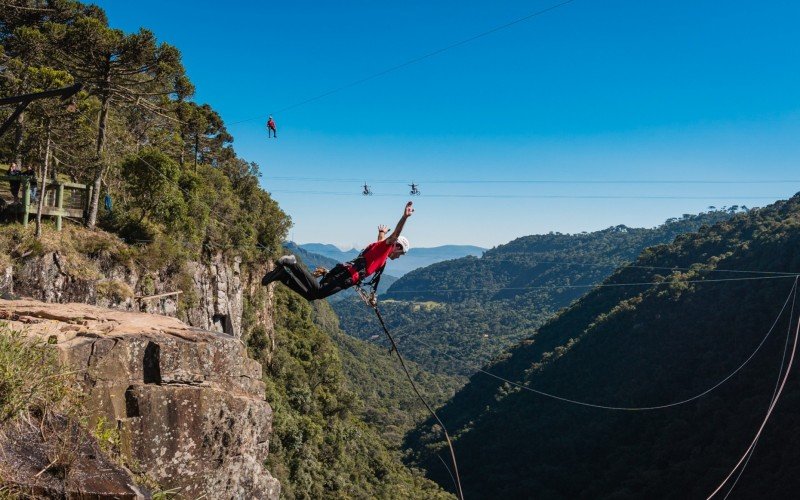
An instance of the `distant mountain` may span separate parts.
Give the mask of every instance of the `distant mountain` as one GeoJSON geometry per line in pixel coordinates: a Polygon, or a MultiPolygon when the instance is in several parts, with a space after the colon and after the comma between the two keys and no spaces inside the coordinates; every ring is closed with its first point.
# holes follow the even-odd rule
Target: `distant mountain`
{"type": "Polygon", "coordinates": [[[309,252],[327,257],[337,262],[345,262],[350,260],[359,254],[359,250],[352,249],[345,251],[341,250],[333,244],[315,243],[297,244],[293,242],[292,243],[309,252]]]}
{"type": "MultiPolygon", "coordinates": [[[[410,272],[394,283],[382,297],[382,311],[390,328],[402,341],[401,350],[430,372],[469,376],[480,366],[505,349],[534,333],[543,322],[606,278],[619,266],[631,261],[648,246],[671,242],[677,236],[733,217],[729,211],[714,211],[670,220],[655,228],[633,228],[618,226],[590,233],[534,235],[523,237],[488,251],[480,258],[470,256],[438,263],[410,272]],[[435,350],[458,354],[464,362],[457,362],[435,350]],[[417,344],[405,338],[421,341],[428,345],[417,344]]],[[[362,339],[368,339],[376,333],[376,325],[367,321],[354,301],[341,301],[334,305],[344,332],[362,339]]]]}
{"type": "Polygon", "coordinates": [[[444,245],[444,246],[425,248],[416,248],[412,247],[408,253],[403,257],[392,262],[392,273],[401,277],[413,270],[431,265],[436,263],[470,256],[479,257],[487,250],[481,247],[466,245],[444,245]]]}
{"type": "MultiPolygon", "coordinates": [[[[781,375],[787,373],[800,303],[789,295],[797,275],[783,273],[800,271],[800,194],[791,200],[742,214],[677,238],[672,243],[645,249],[631,266],[622,266],[597,287],[483,369],[513,383],[509,383],[478,373],[439,413],[455,442],[466,498],[625,499],[656,498],[707,498],[744,454],[766,414],[781,375]],[[617,407],[649,407],[689,400],[686,404],[637,412],[582,406],[534,393],[533,389],[584,403],[617,407]]],[[[741,477],[737,473],[716,498],[728,498],[730,485],[737,485],[730,498],[796,498],[800,487],[800,379],[796,367],[741,477]]],[[[450,489],[451,480],[436,455],[442,450],[439,436],[431,434],[428,420],[405,443],[416,452],[415,465],[425,465],[438,483],[450,489]]]]}
{"type": "Polygon", "coordinates": [[[310,249],[300,246],[293,242],[286,242],[283,247],[300,258],[308,267],[312,269],[318,266],[324,267],[330,269],[341,261],[310,249]]]}
{"type": "MultiPolygon", "coordinates": [[[[439,262],[470,256],[481,256],[486,249],[480,247],[468,245],[445,245],[437,247],[419,248],[412,247],[408,254],[399,259],[389,262],[386,271],[395,276],[402,276],[415,269],[427,266],[439,262]]],[[[359,254],[360,250],[353,249],[344,251],[333,245],[320,243],[308,243],[296,245],[307,251],[332,259],[339,263],[351,260],[359,254]]]]}

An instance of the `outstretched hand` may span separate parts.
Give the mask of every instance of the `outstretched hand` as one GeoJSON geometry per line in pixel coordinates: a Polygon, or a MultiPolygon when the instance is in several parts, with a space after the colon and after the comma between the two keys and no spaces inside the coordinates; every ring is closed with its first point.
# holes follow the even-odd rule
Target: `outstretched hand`
{"type": "Polygon", "coordinates": [[[406,205],[405,207],[404,216],[406,217],[410,217],[413,213],[414,211],[413,204],[410,200],[406,205]]]}
{"type": "Polygon", "coordinates": [[[378,227],[378,231],[381,232],[387,233],[391,231],[391,230],[388,226],[384,225],[379,225],[378,227]]]}

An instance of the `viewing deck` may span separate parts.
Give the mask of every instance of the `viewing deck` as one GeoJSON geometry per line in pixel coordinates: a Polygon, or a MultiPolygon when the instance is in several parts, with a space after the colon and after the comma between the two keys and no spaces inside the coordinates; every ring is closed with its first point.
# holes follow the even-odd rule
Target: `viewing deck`
{"type": "MultiPolygon", "coordinates": [[[[91,195],[91,188],[83,184],[48,180],[46,184],[44,203],[42,215],[46,216],[55,217],[57,230],[61,230],[63,217],[84,221],[91,195]]],[[[31,183],[31,177],[24,175],[0,175],[0,197],[5,203],[5,213],[19,215],[23,223],[26,227],[31,218],[36,216],[39,204],[38,192],[36,198],[32,197],[34,187],[31,183]],[[11,190],[11,182],[20,182],[19,201],[15,204],[11,190]]],[[[41,186],[37,184],[37,191],[41,186]]]]}

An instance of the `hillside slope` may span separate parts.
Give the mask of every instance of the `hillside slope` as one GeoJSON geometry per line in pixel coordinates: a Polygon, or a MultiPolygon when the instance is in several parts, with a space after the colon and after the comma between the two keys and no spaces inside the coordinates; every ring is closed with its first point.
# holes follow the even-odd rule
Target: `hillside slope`
{"type": "MultiPolygon", "coordinates": [[[[430,415],[418,399],[402,370],[394,354],[380,347],[345,334],[339,329],[338,319],[328,303],[316,300],[313,304],[315,321],[328,335],[338,348],[347,387],[361,399],[360,417],[393,447],[399,449],[405,433],[430,415]]],[[[423,370],[415,363],[407,361],[407,365],[417,385],[431,405],[438,407],[452,397],[457,389],[464,384],[465,379],[441,374],[432,374],[423,370]]]]}
{"type": "MultiPolygon", "coordinates": [[[[455,439],[466,493],[474,498],[705,498],[724,478],[748,446],[766,412],[777,381],[789,331],[789,311],[800,311],[788,299],[795,276],[724,271],[786,272],[800,270],[800,195],[790,200],[744,214],[643,252],[633,267],[620,268],[601,287],[589,293],[520,344],[488,365],[485,370],[525,387],[592,404],[620,407],[646,407],[681,401],[704,392],[735,371],[755,351],[779,316],[774,330],[748,364],[718,388],[690,403],[653,411],[618,411],[581,406],[545,397],[479,373],[439,412],[455,439]],[[672,272],[648,267],[692,269],[672,272]],[[627,283],[648,283],[643,286],[613,286],[627,283]]],[[[794,431],[800,423],[800,392],[796,371],[731,498],[790,498],[800,487],[800,439],[794,431]]],[[[431,452],[441,445],[428,432],[430,422],[411,435],[406,443],[417,451],[416,463],[428,465],[438,483],[447,486],[451,481],[431,452]]]]}
{"type": "Polygon", "coordinates": [[[348,380],[337,347],[320,325],[312,305],[281,285],[274,288],[275,318],[275,338],[270,339],[264,330],[254,329],[246,339],[250,354],[263,365],[267,399],[274,411],[274,432],[271,438],[267,468],[281,483],[282,498],[451,498],[435,484],[403,466],[397,454],[377,430],[362,419],[364,405],[348,380]]]}

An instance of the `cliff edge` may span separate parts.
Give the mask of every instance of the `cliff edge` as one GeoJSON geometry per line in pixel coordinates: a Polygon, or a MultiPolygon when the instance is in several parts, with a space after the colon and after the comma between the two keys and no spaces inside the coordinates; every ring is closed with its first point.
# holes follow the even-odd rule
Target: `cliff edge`
{"type": "Polygon", "coordinates": [[[102,419],[118,431],[120,452],[129,468],[153,478],[164,489],[178,489],[182,497],[278,499],[281,484],[263,467],[268,453],[273,411],[264,399],[264,386],[260,364],[248,358],[244,345],[234,337],[188,326],[173,318],[148,314],[111,310],[84,304],[57,304],[28,300],[0,301],[0,317],[16,330],[24,330],[27,335],[38,336],[57,349],[59,359],[74,375],[84,394],[90,428],[102,419]]]}

